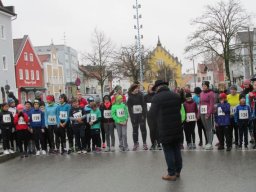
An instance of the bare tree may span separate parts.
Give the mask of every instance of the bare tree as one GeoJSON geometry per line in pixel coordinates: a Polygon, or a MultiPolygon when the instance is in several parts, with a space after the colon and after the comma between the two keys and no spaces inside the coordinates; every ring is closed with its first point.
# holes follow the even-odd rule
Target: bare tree
{"type": "MultiPolygon", "coordinates": [[[[131,78],[133,81],[134,82],[135,82],[139,81],[139,77],[140,67],[138,62],[138,53],[136,47],[137,46],[132,45],[131,46],[121,47],[121,48],[120,52],[116,53],[116,67],[120,75],[131,78]]],[[[144,50],[142,53],[142,61],[143,71],[143,75],[144,77],[146,73],[149,69],[149,66],[146,59],[147,51],[144,50]]]]}
{"type": "Polygon", "coordinates": [[[226,76],[229,81],[230,79],[230,74],[229,65],[230,59],[232,55],[231,53],[236,47],[234,43],[234,40],[237,33],[244,26],[246,26],[249,20],[249,17],[246,12],[242,7],[239,1],[235,0],[229,0],[227,3],[223,1],[218,2],[214,5],[210,5],[206,6],[205,13],[200,17],[192,21],[192,25],[197,29],[188,37],[190,44],[185,48],[185,52],[190,55],[188,57],[192,58],[201,54],[213,52],[217,55],[223,58],[225,63],[226,76]]]}
{"type": "Polygon", "coordinates": [[[113,61],[114,47],[110,39],[108,39],[102,31],[97,31],[99,30],[95,29],[93,34],[92,41],[92,52],[83,54],[83,59],[86,63],[86,65],[90,65],[92,70],[90,74],[96,78],[99,82],[101,89],[101,96],[103,96],[104,86],[105,81],[112,77],[113,72],[114,74],[113,67],[113,61]]]}

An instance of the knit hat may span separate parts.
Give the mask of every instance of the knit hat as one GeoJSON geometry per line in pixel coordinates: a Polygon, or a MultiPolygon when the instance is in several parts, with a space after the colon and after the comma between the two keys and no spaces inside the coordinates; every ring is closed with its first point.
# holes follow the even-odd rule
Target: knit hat
{"type": "Polygon", "coordinates": [[[202,91],[200,87],[195,87],[194,90],[195,95],[196,94],[200,94],[202,91]]]}
{"type": "Polygon", "coordinates": [[[122,101],[123,97],[121,95],[117,95],[115,99],[117,101],[115,102],[122,101]]]}
{"type": "Polygon", "coordinates": [[[54,102],[54,100],[55,100],[53,95],[48,95],[46,98],[47,101],[50,101],[54,102]]]}
{"type": "Polygon", "coordinates": [[[247,97],[243,94],[240,94],[239,96],[239,100],[244,99],[247,97]]]}
{"type": "Polygon", "coordinates": [[[119,85],[117,85],[114,89],[116,92],[123,89],[122,88],[120,85],[119,85]]]}
{"type": "Polygon", "coordinates": [[[28,101],[25,101],[25,106],[27,103],[30,104],[32,107],[32,102],[30,100],[26,100],[28,101]]]}
{"type": "Polygon", "coordinates": [[[225,99],[226,100],[227,99],[227,95],[224,93],[220,93],[219,96],[220,99],[225,99]]]}
{"type": "Polygon", "coordinates": [[[25,107],[21,104],[18,104],[17,106],[17,110],[23,110],[24,108],[25,107]]]}
{"type": "Polygon", "coordinates": [[[87,99],[88,103],[93,102],[94,102],[94,98],[92,97],[90,97],[87,99]]]}
{"type": "Polygon", "coordinates": [[[206,85],[209,89],[210,83],[209,81],[204,81],[202,84],[203,85],[201,86],[206,85]]]}
{"type": "Polygon", "coordinates": [[[40,91],[36,91],[35,94],[36,99],[37,98],[41,97],[42,94],[44,94],[40,91]]]}
{"type": "Polygon", "coordinates": [[[185,97],[187,98],[191,98],[192,96],[192,94],[190,93],[186,93],[185,97]]]}
{"type": "Polygon", "coordinates": [[[7,102],[8,100],[8,104],[15,102],[14,99],[10,98],[8,98],[7,102]]]}
{"type": "Polygon", "coordinates": [[[39,100],[34,100],[33,105],[37,103],[38,104],[40,104],[39,100]]]}
{"type": "Polygon", "coordinates": [[[237,86],[235,85],[231,85],[230,90],[237,90],[237,86]]]}

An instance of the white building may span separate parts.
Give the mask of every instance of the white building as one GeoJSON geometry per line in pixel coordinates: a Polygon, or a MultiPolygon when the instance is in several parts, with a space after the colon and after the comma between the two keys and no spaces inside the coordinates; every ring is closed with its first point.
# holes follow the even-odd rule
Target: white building
{"type": "Polygon", "coordinates": [[[121,91],[126,92],[127,92],[129,88],[131,85],[131,83],[129,79],[127,78],[114,78],[112,81],[112,89],[113,89],[118,85],[120,85],[121,86],[123,90],[121,91]]]}
{"type": "Polygon", "coordinates": [[[17,97],[17,92],[16,85],[15,76],[14,57],[13,48],[12,27],[12,21],[16,16],[13,6],[3,6],[3,4],[1,0],[0,1],[0,75],[1,79],[0,84],[0,103],[7,99],[6,94],[6,90],[11,89],[17,97]]]}

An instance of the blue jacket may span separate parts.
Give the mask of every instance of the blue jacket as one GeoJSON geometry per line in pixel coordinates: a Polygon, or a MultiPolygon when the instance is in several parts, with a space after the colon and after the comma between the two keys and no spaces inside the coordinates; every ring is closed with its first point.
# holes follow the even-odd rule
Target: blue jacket
{"type": "Polygon", "coordinates": [[[198,106],[200,102],[200,97],[198,95],[194,95],[193,98],[193,99],[196,103],[198,106]]]}
{"type": "Polygon", "coordinates": [[[217,105],[217,109],[215,115],[215,121],[218,125],[219,126],[225,126],[230,125],[230,104],[226,102],[222,103],[224,104],[218,103],[217,105]],[[222,115],[220,114],[220,110],[225,114],[222,115]]]}
{"type": "Polygon", "coordinates": [[[242,121],[242,119],[239,119],[239,111],[243,110],[247,110],[248,112],[248,119],[244,119],[244,120],[248,120],[248,122],[251,118],[251,110],[250,106],[246,105],[239,105],[236,107],[236,111],[234,115],[235,119],[235,122],[238,123],[240,121],[242,121]]]}
{"type": "Polygon", "coordinates": [[[57,122],[57,109],[58,105],[54,103],[55,104],[49,105],[47,104],[45,108],[45,126],[48,127],[48,125],[58,125],[57,122]],[[54,120],[55,117],[55,122],[54,120]]]}
{"type": "Polygon", "coordinates": [[[71,115],[69,115],[71,108],[71,106],[69,104],[65,103],[63,104],[58,105],[57,110],[57,122],[58,126],[60,123],[60,121],[64,121],[66,123],[70,122],[69,121],[69,116],[71,115]]]}
{"type": "Polygon", "coordinates": [[[30,115],[29,113],[30,125],[33,128],[44,128],[45,126],[44,112],[42,112],[39,108],[38,110],[34,109],[32,109],[30,115]]]}

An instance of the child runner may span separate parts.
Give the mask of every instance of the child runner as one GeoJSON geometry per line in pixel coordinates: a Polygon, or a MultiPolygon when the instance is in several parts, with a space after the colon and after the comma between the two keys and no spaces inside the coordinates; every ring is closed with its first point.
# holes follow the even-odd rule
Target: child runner
{"type": "MultiPolygon", "coordinates": [[[[29,118],[28,127],[28,152],[29,154],[33,154],[35,152],[35,148],[34,144],[33,137],[32,129],[30,125],[30,120],[29,118]]],[[[27,100],[29,101],[25,101],[25,107],[23,111],[23,112],[27,114],[28,117],[30,117],[30,114],[32,110],[32,105],[31,101],[27,100]]]]}
{"type": "MultiPolygon", "coordinates": [[[[12,113],[13,119],[14,117],[15,116],[17,111],[16,112],[16,107],[15,100],[12,98],[8,98],[8,103],[9,107],[8,111],[9,111],[12,113]]],[[[16,138],[15,127],[13,126],[11,130],[11,138],[10,136],[11,149],[14,150],[14,142],[16,138]]]]}

